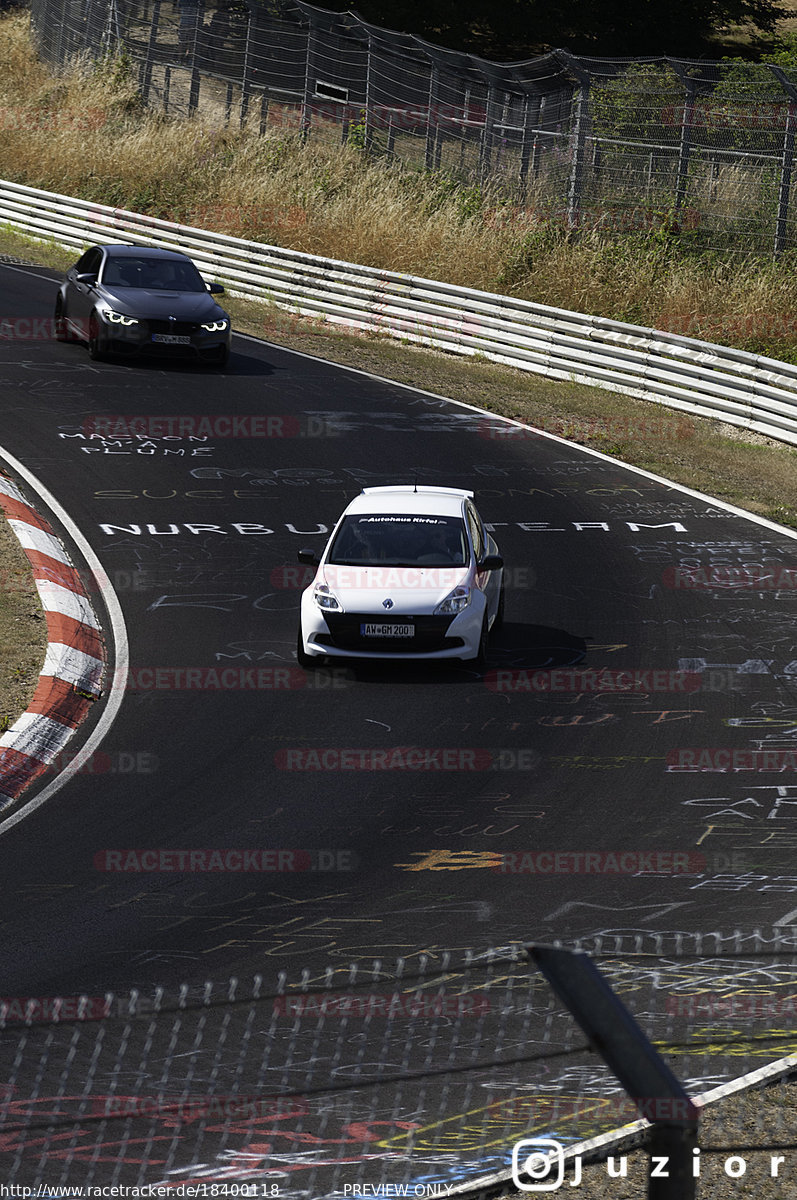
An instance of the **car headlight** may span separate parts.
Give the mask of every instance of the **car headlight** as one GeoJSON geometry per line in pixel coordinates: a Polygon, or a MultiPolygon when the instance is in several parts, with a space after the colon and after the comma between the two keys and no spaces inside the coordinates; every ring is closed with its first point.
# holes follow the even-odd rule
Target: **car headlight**
{"type": "Polygon", "coordinates": [[[470,604],[471,594],[470,588],[462,586],[458,586],[434,610],[435,615],[455,615],[461,612],[470,604]]]}
{"type": "Polygon", "coordinates": [[[209,332],[217,332],[224,331],[227,327],[227,322],[225,319],[202,324],[201,328],[209,332]]]}
{"type": "Polygon", "coordinates": [[[320,609],[328,611],[342,611],[342,607],[335,596],[325,584],[318,584],[314,590],[313,597],[316,604],[320,609]]]}
{"type": "Polygon", "coordinates": [[[104,312],[105,317],[110,323],[128,326],[135,325],[139,323],[138,319],[109,309],[104,312]]]}

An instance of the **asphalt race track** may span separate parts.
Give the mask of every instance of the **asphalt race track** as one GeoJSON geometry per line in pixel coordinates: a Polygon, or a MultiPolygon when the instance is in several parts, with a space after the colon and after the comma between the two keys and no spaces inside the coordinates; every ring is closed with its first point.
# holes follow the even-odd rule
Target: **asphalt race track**
{"type": "MultiPolygon", "coordinates": [[[[249,339],[237,338],[225,372],[178,363],[90,363],[84,347],[46,340],[0,339],[1,443],[50,489],[91,543],[119,594],[130,641],[130,685],[122,707],[93,764],[0,838],[2,994],[6,999],[163,992],[171,1005],[181,983],[213,982],[215,999],[235,976],[248,999],[256,975],[269,995],[299,980],[345,985],[351,964],[390,991],[395,960],[426,971],[498,948],[504,957],[527,941],[689,938],[797,924],[797,880],[792,869],[797,792],[788,757],[797,722],[795,588],[771,580],[797,566],[794,538],[561,442],[525,431],[457,405],[249,339]],[[319,547],[342,509],[362,485],[417,481],[472,488],[507,564],[507,612],[484,676],[468,666],[361,666],[304,674],[295,663],[300,547],[319,547]],[[231,417],[271,418],[267,437],[96,433],[106,418],[231,417]],[[142,870],[143,851],[290,850],[264,870],[142,870]],[[598,672],[641,672],[634,690],[597,690],[598,672]],[[729,772],[727,750],[767,752],[729,772]],[[624,870],[605,855],[636,854],[624,870]],[[568,851],[557,867],[543,854],[568,851]]],[[[95,1122],[5,1139],[14,1182],[125,1182],[217,1178],[268,1180],[274,1195],[320,1200],[356,1180],[457,1179],[505,1163],[512,1145],[456,1134],[437,1158],[396,1138],[411,1125],[428,1129],[474,1109],[474,1079],[443,1075],[380,1097],[354,1091],[316,1105],[311,1090],[372,1074],[387,1060],[394,1075],[462,1061],[449,1040],[442,1058],[428,1038],[404,1031],[385,1058],[385,1022],[361,1021],[349,1041],[333,1025],[271,1024],[272,1059],[258,1076],[235,1023],[254,1013],[251,1036],[261,1036],[256,1004],[184,1020],[132,1022],[134,1052],[119,1048],[123,1030],[110,1021],[101,1057],[95,1023],[8,1027],[0,1036],[0,1056],[14,1130],[42,1109],[41,1098],[116,1093],[113,1065],[126,1053],[124,1093],[201,1092],[268,1087],[306,1098],[268,1117],[269,1138],[211,1124],[197,1142],[192,1124],[168,1130],[168,1153],[128,1119],[119,1137],[95,1122]],[[350,1129],[382,1120],[380,1138],[350,1129]],[[235,1042],[234,1063],[216,1050],[235,1042]]],[[[478,1077],[515,1095],[537,1076],[511,1063],[526,1047],[559,1045],[556,1037],[493,1007],[478,1037],[465,1019],[455,1025],[470,1054],[511,1064],[478,1077]]],[[[11,318],[51,316],[56,273],[4,267],[2,313],[11,318]]],[[[790,1048],[691,1065],[691,1083],[729,1078],[790,1048]]],[[[503,980],[522,990],[529,969],[519,963],[497,972],[503,980]]],[[[545,1070],[550,1090],[560,1077],[555,1062],[545,1070]]]]}

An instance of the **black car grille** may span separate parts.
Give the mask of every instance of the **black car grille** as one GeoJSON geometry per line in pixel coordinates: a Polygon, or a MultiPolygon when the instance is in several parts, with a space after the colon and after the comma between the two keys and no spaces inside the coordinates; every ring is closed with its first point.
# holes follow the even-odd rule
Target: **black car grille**
{"type": "Polygon", "coordinates": [[[200,327],[199,323],[180,321],[177,320],[173,321],[157,319],[147,321],[150,333],[169,334],[178,335],[182,336],[191,335],[197,331],[200,327]]]}
{"type": "Polygon", "coordinates": [[[342,650],[383,652],[417,654],[457,648],[464,645],[463,638],[446,636],[453,617],[431,615],[394,617],[387,620],[379,614],[337,613],[324,612],[324,618],[330,630],[329,635],[317,635],[313,641],[320,645],[327,645],[342,650]],[[359,628],[363,624],[400,625],[412,624],[415,628],[415,634],[412,638],[376,637],[364,637],[359,628]]]}

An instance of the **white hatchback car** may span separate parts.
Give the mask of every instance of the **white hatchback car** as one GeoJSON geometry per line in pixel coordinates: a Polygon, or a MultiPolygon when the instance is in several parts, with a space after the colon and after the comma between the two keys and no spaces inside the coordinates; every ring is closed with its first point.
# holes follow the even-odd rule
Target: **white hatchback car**
{"type": "Polygon", "coordinates": [[[299,550],[299,561],[317,567],[315,578],[302,595],[297,650],[297,659],[304,667],[323,657],[397,659],[461,659],[483,663],[490,629],[502,622],[504,605],[503,564],[496,543],[485,529],[473,503],[473,492],[453,488],[409,485],[367,488],[345,508],[321,556],[310,550],[299,550]]]}

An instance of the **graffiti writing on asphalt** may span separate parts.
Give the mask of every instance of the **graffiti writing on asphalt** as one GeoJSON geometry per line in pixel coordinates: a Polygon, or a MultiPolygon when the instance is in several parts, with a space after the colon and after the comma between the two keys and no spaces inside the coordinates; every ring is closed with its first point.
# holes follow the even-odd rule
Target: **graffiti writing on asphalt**
{"type": "Polygon", "coordinates": [[[123,456],[208,458],[214,453],[214,448],[207,436],[181,436],[147,437],[143,435],[132,435],[128,437],[116,437],[95,433],[81,432],[59,432],[58,437],[71,443],[77,443],[81,453],[123,456]]]}
{"type": "MultiPolygon", "coordinates": [[[[268,536],[276,531],[259,522],[243,522],[231,524],[167,522],[125,525],[106,523],[101,523],[99,527],[107,535],[119,533],[137,537],[164,537],[205,534],[243,536],[268,536]]],[[[589,532],[611,532],[609,522],[573,521],[557,527],[546,521],[528,522],[497,522],[486,525],[490,530],[509,525],[528,533],[589,532]]],[[[297,529],[290,523],[282,526],[291,533],[309,536],[328,533],[328,526],[318,523],[314,529],[297,529]]],[[[664,525],[646,526],[640,523],[627,521],[623,522],[633,533],[643,528],[655,528],[672,527],[676,532],[685,529],[679,522],[671,522],[664,525]]]]}

